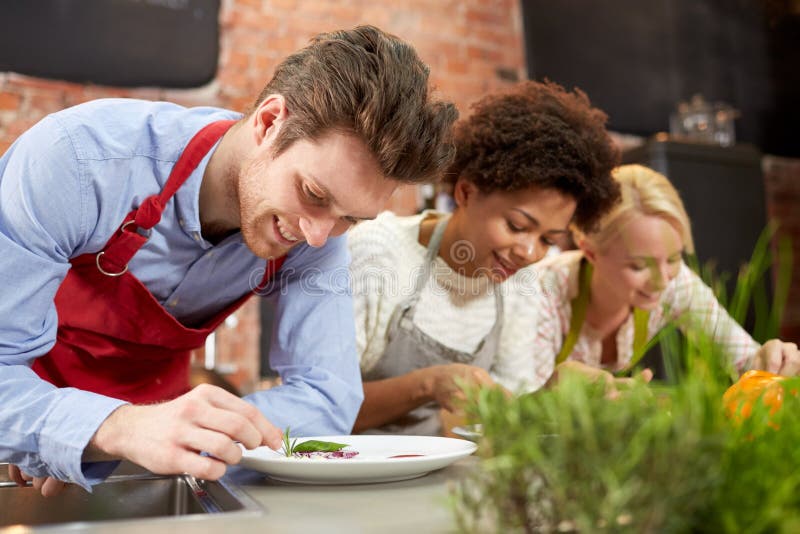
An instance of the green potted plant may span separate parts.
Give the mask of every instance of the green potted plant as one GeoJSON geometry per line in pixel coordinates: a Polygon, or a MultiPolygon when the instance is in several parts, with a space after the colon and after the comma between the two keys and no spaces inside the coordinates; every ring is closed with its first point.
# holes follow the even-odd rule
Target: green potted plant
{"type": "MultiPolygon", "coordinates": [[[[679,381],[659,385],[636,382],[617,399],[608,399],[602,386],[579,376],[566,376],[555,388],[511,398],[492,390],[472,391],[466,412],[472,421],[482,423],[479,466],[453,490],[451,502],[459,530],[467,532],[800,532],[800,400],[792,393],[800,391],[800,378],[782,380],[783,406],[776,411],[759,400],[752,403],[750,417],[730,417],[721,398],[732,382],[731,373],[709,339],[690,333],[677,348],[684,363],[679,381]]],[[[745,269],[739,278],[737,293],[753,295],[756,277],[745,269]]],[[[763,269],[764,246],[754,256],[750,269],[763,269]]],[[[777,325],[779,316],[769,311],[770,324],[777,325]]],[[[741,311],[741,300],[733,300],[741,311]]]]}

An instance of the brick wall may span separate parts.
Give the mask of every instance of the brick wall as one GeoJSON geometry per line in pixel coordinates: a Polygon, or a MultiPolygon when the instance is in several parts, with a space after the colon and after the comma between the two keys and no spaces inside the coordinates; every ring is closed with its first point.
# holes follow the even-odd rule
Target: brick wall
{"type": "MultiPolygon", "coordinates": [[[[0,73],[0,155],[24,131],[47,114],[91,99],[114,96],[173,101],[185,105],[212,105],[244,111],[250,106],[280,59],[304,45],[316,33],[368,23],[380,27],[414,43],[421,57],[431,67],[432,81],[440,95],[455,102],[463,114],[474,99],[515,79],[525,78],[520,9],[517,0],[409,0],[402,2],[382,0],[222,0],[221,23],[221,52],[217,77],[205,87],[188,90],[175,90],[156,88],[126,89],[39,79],[12,73],[0,73]]],[[[239,369],[229,377],[241,389],[250,390],[255,380],[259,330],[257,304],[253,299],[237,315],[237,325],[222,326],[217,337],[217,360],[223,364],[233,364],[239,369]]],[[[415,188],[399,188],[388,207],[400,213],[414,213],[418,202],[415,188]]]]}

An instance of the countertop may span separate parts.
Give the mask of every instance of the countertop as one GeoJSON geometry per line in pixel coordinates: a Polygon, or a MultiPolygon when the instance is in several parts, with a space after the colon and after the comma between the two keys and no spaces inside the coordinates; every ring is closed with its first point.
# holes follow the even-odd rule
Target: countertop
{"type": "MultiPolygon", "coordinates": [[[[226,513],[213,515],[199,514],[177,518],[163,518],[94,523],[82,523],[78,532],[126,534],[154,534],[189,533],[238,534],[274,532],[343,533],[374,533],[387,534],[397,532],[420,534],[452,532],[456,530],[452,512],[448,504],[449,490],[479,461],[474,455],[460,460],[445,468],[414,479],[396,482],[329,486],[292,484],[273,481],[260,472],[234,467],[230,468],[224,479],[236,485],[263,508],[263,514],[226,513]]],[[[60,531],[57,526],[15,530],[15,533],[26,532],[45,533],[60,531]]]]}

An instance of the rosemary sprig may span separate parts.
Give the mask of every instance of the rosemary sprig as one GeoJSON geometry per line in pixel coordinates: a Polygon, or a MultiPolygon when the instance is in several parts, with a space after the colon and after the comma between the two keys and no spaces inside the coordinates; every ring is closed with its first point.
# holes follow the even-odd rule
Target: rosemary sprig
{"type": "Polygon", "coordinates": [[[297,443],[297,439],[291,440],[290,435],[290,427],[287,427],[285,431],[284,430],[282,451],[287,457],[291,457],[294,452],[297,443]]]}

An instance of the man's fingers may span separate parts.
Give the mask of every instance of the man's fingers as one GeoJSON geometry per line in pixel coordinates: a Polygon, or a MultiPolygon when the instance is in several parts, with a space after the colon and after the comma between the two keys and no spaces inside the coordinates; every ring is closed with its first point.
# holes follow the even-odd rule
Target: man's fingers
{"type": "Polygon", "coordinates": [[[183,451],[177,459],[182,466],[184,472],[197,478],[207,480],[216,480],[220,478],[225,474],[227,464],[214,457],[204,456],[188,451],[183,451]]]}
{"type": "Polygon", "coordinates": [[[8,472],[9,478],[19,486],[26,486],[26,480],[23,476],[22,472],[17,466],[12,464],[8,464],[8,472]]]}
{"type": "Polygon", "coordinates": [[[51,477],[47,477],[44,481],[41,487],[41,494],[45,497],[52,497],[58,495],[66,487],[66,483],[51,477]]]}
{"type": "Polygon", "coordinates": [[[260,431],[251,420],[236,412],[215,408],[211,408],[203,412],[202,420],[197,422],[203,427],[211,431],[220,432],[226,435],[232,440],[241,442],[248,449],[252,449],[261,445],[264,438],[260,431]]]}
{"type": "Polygon", "coordinates": [[[32,481],[32,485],[36,490],[41,491],[44,484],[47,479],[46,477],[34,477],[32,481]]]}
{"type": "Polygon", "coordinates": [[[279,446],[281,435],[258,411],[254,406],[223,390],[212,386],[199,386],[191,391],[173,400],[161,404],[122,407],[112,413],[99,428],[91,442],[97,450],[127,459],[159,474],[188,473],[200,478],[216,479],[224,475],[226,464],[236,464],[241,460],[242,448],[234,441],[240,441],[249,447],[258,446],[270,429],[274,429],[275,449],[279,446]],[[200,452],[206,452],[211,456],[203,456],[200,452]]]}
{"type": "MultiPolygon", "coordinates": [[[[202,385],[196,388],[192,391],[198,391],[214,406],[218,408],[239,414],[251,422],[261,437],[257,446],[265,444],[274,449],[280,447],[282,442],[282,432],[265,418],[257,408],[256,406],[220,388],[212,386],[202,385]]],[[[239,441],[245,442],[239,438],[239,441]]],[[[253,448],[251,445],[247,448],[253,448]]]]}
{"type": "Polygon", "coordinates": [[[252,418],[250,419],[263,438],[261,444],[276,450],[282,446],[283,432],[262,415],[255,406],[251,405],[259,417],[252,418]]]}
{"type": "Polygon", "coordinates": [[[8,472],[9,478],[19,486],[26,486],[27,481],[32,481],[33,487],[45,497],[49,497],[54,496],[61,492],[66,485],[66,483],[51,477],[33,477],[24,472],[16,465],[8,464],[8,472]]]}
{"type": "Polygon", "coordinates": [[[230,437],[222,433],[204,429],[195,429],[184,437],[182,444],[184,449],[190,451],[203,451],[210,454],[217,459],[227,464],[233,465],[238,463],[241,459],[242,455],[242,450],[230,437]]]}
{"type": "Polygon", "coordinates": [[[175,474],[184,473],[200,479],[209,480],[216,480],[222,477],[225,473],[227,466],[225,462],[215,457],[202,455],[195,451],[180,448],[176,448],[167,453],[169,461],[159,465],[155,465],[149,468],[153,473],[160,474],[175,474]]]}

